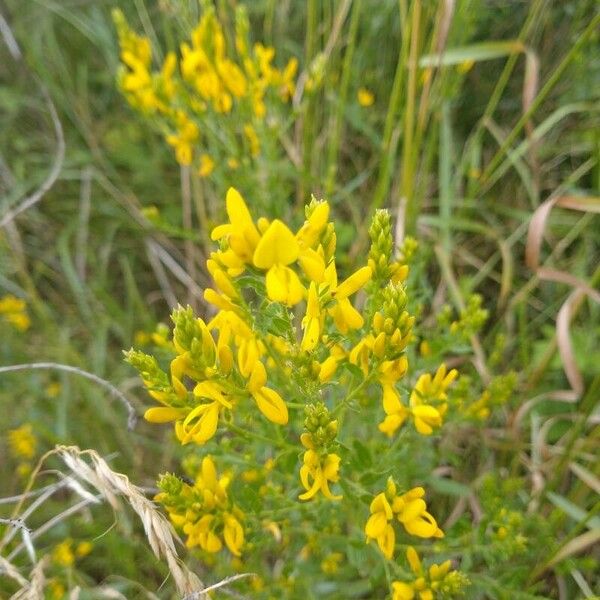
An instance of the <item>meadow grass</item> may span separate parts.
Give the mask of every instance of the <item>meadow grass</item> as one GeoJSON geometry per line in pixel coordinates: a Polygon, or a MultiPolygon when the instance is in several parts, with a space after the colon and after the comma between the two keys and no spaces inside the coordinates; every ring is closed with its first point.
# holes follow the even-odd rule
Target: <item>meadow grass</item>
{"type": "MultiPolygon", "coordinates": [[[[0,516],[10,520],[25,516],[26,531],[3,519],[0,530],[0,597],[60,597],[59,581],[68,597],[184,597],[196,575],[207,587],[235,574],[263,567],[273,578],[294,569],[268,554],[266,562],[205,561],[166,538],[167,555],[147,543],[148,523],[133,514],[155,515],[150,505],[159,472],[177,471],[184,454],[168,429],[140,421],[128,429],[128,405],[140,416],[149,403],[138,378],[121,357],[139,331],[152,332],[178,303],[191,305],[203,316],[211,316],[201,293],[211,282],[203,264],[211,247],[209,230],[224,219],[223,200],[229,185],[243,190],[251,209],[301,225],[302,208],[312,195],[329,200],[336,223],[341,270],[349,274],[369,250],[368,223],[377,208],[391,209],[398,246],[408,234],[419,239],[419,250],[410,275],[422,319],[432,327],[444,303],[457,313],[466,309],[472,294],[480,294],[490,317],[454,354],[484,388],[499,374],[517,373],[514,394],[482,427],[451,427],[435,449],[422,448],[424,462],[444,466],[426,479],[445,529],[455,525],[450,545],[471,580],[467,598],[592,598],[599,588],[598,563],[600,478],[598,448],[600,230],[599,15],[593,0],[511,2],[398,0],[360,0],[247,3],[252,38],[274,46],[282,66],[291,56],[300,59],[297,87],[277,136],[280,150],[265,149],[256,169],[223,170],[206,180],[178,164],[155,128],[129,107],[115,84],[120,54],[110,9],[119,5],[134,28],[149,38],[159,58],[190,33],[201,12],[195,1],[120,2],[9,0],[1,7],[0,98],[0,293],[25,299],[32,326],[23,333],[0,319],[0,406],[4,412],[0,450],[0,516]],[[485,550],[485,514],[501,510],[493,502],[521,512],[528,546],[506,559],[485,550]],[[48,450],[31,490],[8,449],[7,432],[30,422],[39,441],[34,463],[48,450]],[[93,540],[94,551],[66,569],[46,557],[66,538],[93,540]],[[133,481],[137,505],[103,504],[116,490],[95,480],[99,469],[133,481]],[[356,99],[360,87],[371,89],[375,103],[363,107],[356,99]],[[96,476],[86,469],[75,446],[89,450],[96,476]],[[75,480],[60,458],[68,455],[75,480]]],[[[363,547],[348,543],[342,582],[331,587],[318,562],[297,569],[301,589],[273,588],[280,597],[386,598],[389,573],[363,547]],[[361,572],[361,562],[380,570],[378,582],[361,572]]],[[[242,579],[215,590],[214,596],[271,597],[242,579]]],[[[234,2],[218,1],[215,7],[231,38],[234,2]]],[[[232,453],[231,464],[258,464],[256,457],[232,453]]],[[[334,531],[335,549],[344,548],[344,535],[334,531]]],[[[374,449],[358,448],[369,463],[374,449]]],[[[417,465],[406,469],[425,478],[417,465]]]]}

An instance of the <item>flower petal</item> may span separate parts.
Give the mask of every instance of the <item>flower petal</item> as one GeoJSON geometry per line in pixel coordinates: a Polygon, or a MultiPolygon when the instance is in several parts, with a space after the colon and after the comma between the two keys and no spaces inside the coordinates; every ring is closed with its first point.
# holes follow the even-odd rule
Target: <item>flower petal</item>
{"type": "Polygon", "coordinates": [[[271,421],[277,424],[284,425],[288,423],[288,410],[286,405],[282,398],[275,390],[265,387],[264,387],[252,394],[257,404],[260,411],[271,421]]]}

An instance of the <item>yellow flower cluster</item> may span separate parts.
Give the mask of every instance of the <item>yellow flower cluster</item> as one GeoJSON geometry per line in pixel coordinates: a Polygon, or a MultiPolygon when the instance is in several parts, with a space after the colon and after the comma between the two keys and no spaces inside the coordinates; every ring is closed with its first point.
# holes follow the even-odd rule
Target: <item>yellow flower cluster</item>
{"type": "Polygon", "coordinates": [[[241,523],[244,514],[230,501],[227,491],[231,479],[226,475],[219,478],[212,457],[207,456],[202,459],[201,470],[193,485],[189,485],[173,475],[164,475],[159,482],[160,492],[155,499],[165,506],[173,523],[187,535],[186,544],[190,549],[197,546],[210,553],[219,552],[223,546],[222,540],[233,555],[240,556],[244,540],[244,532],[241,523]]]}
{"type": "Polygon", "coordinates": [[[300,473],[301,482],[306,491],[298,497],[302,500],[309,500],[316,496],[319,491],[329,500],[339,500],[342,496],[334,496],[329,489],[329,482],[338,482],[341,457],[335,453],[328,451],[334,443],[338,427],[338,421],[330,418],[329,412],[323,403],[316,404],[308,406],[306,410],[307,416],[305,423],[306,432],[301,435],[301,443],[306,448],[300,473]]]}
{"type": "Polygon", "coordinates": [[[416,579],[409,583],[398,581],[392,582],[392,600],[412,600],[416,597],[420,600],[433,600],[437,597],[440,598],[457,597],[468,583],[467,578],[461,572],[451,570],[451,561],[447,560],[441,564],[432,564],[427,571],[422,566],[421,561],[415,549],[409,546],[406,552],[406,556],[410,567],[416,579]]]}
{"type": "Polygon", "coordinates": [[[32,424],[27,423],[19,427],[8,432],[8,440],[11,453],[15,458],[22,458],[30,460],[35,456],[37,445],[37,440],[33,432],[32,424]]]}
{"type": "Polygon", "coordinates": [[[0,318],[11,325],[20,332],[23,332],[30,328],[31,322],[27,313],[25,301],[12,295],[5,295],[0,300],[0,318]]]}
{"type": "MultiPolygon", "coordinates": [[[[217,225],[210,234],[219,247],[209,255],[206,266],[215,286],[204,290],[204,300],[217,311],[208,322],[196,317],[191,308],[177,308],[172,315],[174,326],[171,339],[161,338],[161,350],[173,352],[167,371],[163,369],[155,357],[133,349],[126,353],[127,360],[137,368],[150,395],[161,405],[147,409],[144,418],[153,423],[174,422],[175,433],[181,444],[206,444],[220,430],[287,446],[280,433],[275,440],[252,430],[257,410],[274,424],[298,426],[295,409],[304,408],[305,418],[300,440],[304,449],[299,470],[301,501],[338,500],[342,497],[333,486],[351,489],[352,481],[339,480],[348,445],[337,442],[345,408],[358,409],[375,385],[381,387],[386,420],[378,427],[389,436],[411,415],[418,433],[428,435],[441,425],[447,402],[447,390],[458,374],[442,364],[435,374],[422,374],[411,392],[409,406],[403,407],[397,384],[408,372],[407,346],[413,339],[414,317],[408,311],[404,283],[409,269],[404,260],[394,259],[389,213],[380,210],[370,230],[372,244],[367,263],[340,281],[336,261],[336,234],[328,203],[313,198],[305,210],[305,221],[293,230],[280,219],[254,218],[240,192],[230,187],[225,198],[227,222],[217,225]],[[362,291],[367,292],[355,302],[352,298],[362,291]]],[[[187,485],[175,476],[162,477],[158,499],[166,506],[174,523],[188,535],[188,544],[214,553],[222,548],[222,538],[232,554],[238,554],[243,538],[240,514],[227,496],[228,477],[217,479],[214,462],[205,456],[195,485],[187,485]]],[[[444,536],[427,507],[424,489],[419,486],[399,494],[391,477],[385,491],[375,496],[365,528],[367,540],[376,540],[384,555],[390,560],[395,548],[395,522],[400,522],[408,534],[426,539],[444,536]]],[[[241,476],[245,482],[257,481],[258,475],[248,471],[241,476]]]]}
{"type": "Polygon", "coordinates": [[[429,373],[423,374],[419,377],[410,395],[410,406],[406,407],[401,402],[399,395],[394,389],[394,393],[384,393],[383,404],[386,417],[379,426],[380,430],[391,437],[410,415],[413,419],[416,430],[423,435],[430,435],[434,430],[442,425],[442,421],[447,409],[447,389],[458,375],[458,371],[454,369],[447,371],[446,365],[442,363],[433,377],[429,373]]]}
{"type": "Polygon", "coordinates": [[[424,499],[425,493],[423,487],[416,487],[403,494],[398,495],[396,485],[390,476],[385,491],[377,495],[371,503],[370,510],[371,514],[365,526],[365,533],[367,537],[367,543],[372,539],[376,540],[379,547],[386,558],[392,559],[395,545],[395,531],[393,525],[394,519],[398,520],[409,534],[424,538],[443,537],[443,532],[438,526],[436,520],[427,510],[427,506],[424,499]]]}
{"type": "Polygon", "coordinates": [[[22,477],[26,477],[30,474],[32,466],[32,461],[36,454],[37,448],[37,438],[33,432],[33,428],[31,424],[27,423],[19,427],[8,432],[8,443],[9,451],[13,458],[17,459],[19,463],[17,467],[17,473],[22,477]]]}
{"type": "Polygon", "coordinates": [[[52,561],[56,564],[63,567],[70,567],[74,565],[77,558],[81,558],[89,554],[93,550],[93,545],[87,541],[81,542],[74,546],[74,540],[71,538],[67,538],[55,546],[52,553],[52,561]]]}
{"type": "Polygon", "coordinates": [[[250,51],[247,16],[241,6],[236,13],[235,52],[227,46],[225,33],[211,3],[204,1],[202,15],[189,40],[181,44],[179,58],[175,52],[169,52],[158,70],[152,71],[152,50],[149,39],[138,35],[129,26],[119,9],[112,12],[118,32],[122,64],[118,77],[119,86],[131,106],[142,113],[157,119],[168,143],[174,150],[177,161],[183,165],[195,164],[200,176],[206,177],[212,173],[215,165],[214,158],[199,149],[202,124],[208,119],[216,119],[218,126],[238,130],[238,123],[243,124],[238,133],[245,142],[251,156],[256,157],[260,152],[260,141],[255,127],[265,118],[270,96],[284,103],[294,94],[294,82],[298,64],[296,59],[291,59],[282,71],[272,66],[276,51],[257,42],[250,51]],[[227,114],[236,116],[227,121],[227,114]]]}

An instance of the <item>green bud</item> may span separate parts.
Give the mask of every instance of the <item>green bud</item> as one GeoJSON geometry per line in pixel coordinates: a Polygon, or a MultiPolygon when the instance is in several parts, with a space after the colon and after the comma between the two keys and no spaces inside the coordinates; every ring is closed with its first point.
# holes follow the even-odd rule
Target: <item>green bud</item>
{"type": "Polygon", "coordinates": [[[369,230],[369,234],[371,241],[371,245],[368,257],[369,263],[372,267],[374,271],[373,276],[373,280],[386,280],[389,276],[389,265],[392,257],[393,247],[393,240],[391,226],[391,220],[389,212],[384,209],[378,209],[374,215],[369,230]]]}
{"type": "Polygon", "coordinates": [[[183,489],[184,483],[180,478],[173,474],[169,473],[164,473],[159,476],[159,479],[157,484],[160,490],[170,496],[176,497],[176,496],[180,495],[183,489]]]}

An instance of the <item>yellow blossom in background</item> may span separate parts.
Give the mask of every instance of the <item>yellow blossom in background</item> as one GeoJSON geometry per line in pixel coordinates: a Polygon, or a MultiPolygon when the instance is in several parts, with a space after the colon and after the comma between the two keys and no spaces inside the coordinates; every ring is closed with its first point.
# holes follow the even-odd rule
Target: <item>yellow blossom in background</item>
{"type": "MultiPolygon", "coordinates": [[[[121,66],[118,76],[119,87],[131,106],[145,116],[152,116],[170,146],[174,149],[176,160],[182,165],[187,166],[206,153],[202,149],[210,149],[211,160],[225,164],[233,171],[240,166],[236,158],[215,157],[215,149],[205,130],[223,129],[241,141],[245,139],[249,146],[250,156],[257,157],[260,153],[261,141],[253,124],[247,122],[240,127],[240,119],[247,118],[249,111],[257,121],[263,120],[271,110],[277,110],[293,96],[298,63],[294,57],[281,69],[274,67],[275,50],[260,43],[250,44],[248,37],[249,27],[245,10],[240,6],[236,11],[235,48],[229,47],[226,32],[212,3],[207,2],[202,5],[202,13],[188,40],[181,41],[177,52],[167,52],[162,65],[153,66],[151,43],[149,39],[134,32],[127,23],[121,11],[113,10],[113,17],[119,37],[121,66]]],[[[197,168],[201,177],[207,177],[213,169],[201,157],[197,168]]]]}
{"type": "Polygon", "coordinates": [[[243,129],[244,133],[249,145],[250,151],[251,156],[256,157],[260,154],[260,142],[258,136],[254,127],[250,124],[246,124],[243,129]]]}
{"type": "Polygon", "coordinates": [[[25,301],[12,295],[5,295],[0,300],[0,318],[14,327],[18,331],[23,332],[30,328],[31,322],[27,313],[25,301]]]}
{"type": "Polygon", "coordinates": [[[8,432],[8,438],[9,448],[12,455],[15,458],[31,460],[35,456],[37,448],[37,439],[34,434],[32,425],[28,423],[8,432]]]}
{"type": "Polygon", "coordinates": [[[373,105],[375,100],[375,97],[372,91],[362,86],[357,93],[357,99],[361,107],[369,107],[373,105]]]}
{"type": "Polygon", "coordinates": [[[200,157],[199,165],[198,170],[198,175],[203,178],[209,177],[214,170],[215,164],[212,158],[207,153],[203,153],[200,157]]]}
{"type": "Polygon", "coordinates": [[[75,553],[77,557],[81,558],[90,554],[93,548],[93,544],[87,540],[82,542],[78,543],[75,549],[75,553]]]}
{"type": "Polygon", "coordinates": [[[65,597],[66,591],[64,584],[57,579],[53,578],[48,581],[47,587],[50,594],[50,598],[53,600],[61,600],[65,597]]]}
{"type": "Polygon", "coordinates": [[[53,548],[52,559],[55,564],[64,567],[70,567],[74,565],[75,561],[75,554],[73,550],[73,541],[71,538],[67,538],[53,548]]]}
{"type": "Polygon", "coordinates": [[[331,575],[337,573],[340,565],[344,559],[344,555],[339,552],[334,552],[329,554],[322,560],[321,565],[321,569],[323,573],[331,575]]]}
{"type": "Polygon", "coordinates": [[[58,397],[61,392],[62,388],[61,383],[57,381],[53,381],[48,383],[45,389],[46,395],[50,398],[54,398],[58,397]]]}

